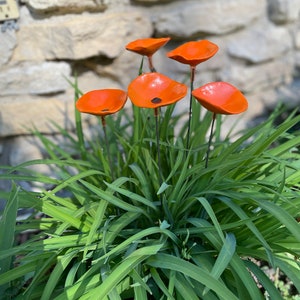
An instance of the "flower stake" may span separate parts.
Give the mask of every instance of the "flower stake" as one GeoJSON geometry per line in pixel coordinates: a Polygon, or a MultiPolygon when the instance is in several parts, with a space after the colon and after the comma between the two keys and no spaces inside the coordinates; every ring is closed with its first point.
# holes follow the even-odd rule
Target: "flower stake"
{"type": "Polygon", "coordinates": [[[172,104],[180,100],[186,95],[187,91],[187,86],[172,79],[160,73],[146,73],[139,76],[130,83],[128,87],[128,95],[134,105],[143,108],[150,108],[154,109],[155,122],[156,126],[156,136],[157,148],[158,162],[160,185],[162,184],[162,179],[161,160],[160,156],[159,129],[159,107],[166,106],[172,104]]]}
{"type": "MultiPolygon", "coordinates": [[[[138,75],[142,75],[143,73],[143,65],[144,57],[146,56],[148,60],[148,65],[151,72],[156,72],[156,70],[153,64],[152,58],[153,54],[166,44],[170,39],[169,37],[164,37],[166,38],[148,38],[138,39],[131,42],[126,45],[125,48],[126,50],[142,55],[142,59],[140,65],[138,75]]],[[[135,126],[134,127],[135,129],[134,131],[135,139],[133,140],[137,141],[139,137],[140,133],[139,129],[141,124],[139,111],[137,110],[135,106],[133,106],[134,122],[135,126]]]]}
{"type": "Polygon", "coordinates": [[[192,94],[199,103],[207,109],[213,113],[210,134],[209,138],[207,151],[206,155],[205,168],[207,168],[208,164],[209,155],[212,139],[214,123],[215,123],[216,114],[223,114],[227,115],[238,114],[246,111],[248,107],[248,103],[245,97],[237,88],[230,84],[226,82],[213,82],[204,85],[194,90],[192,94]]]}
{"type": "Polygon", "coordinates": [[[100,90],[95,90],[88,92],[79,98],[76,104],[76,109],[82,113],[86,113],[98,116],[100,117],[103,129],[105,142],[106,146],[108,160],[110,168],[112,180],[114,177],[112,161],[110,153],[110,149],[107,136],[106,128],[106,124],[105,117],[108,115],[113,114],[117,112],[123,108],[126,102],[127,98],[127,94],[125,91],[118,89],[104,89],[100,90]]]}
{"type": "Polygon", "coordinates": [[[168,57],[177,61],[181,63],[190,65],[190,97],[189,110],[188,129],[187,134],[186,149],[189,149],[190,137],[190,132],[192,112],[192,92],[194,89],[194,83],[196,67],[199,64],[207,60],[216,54],[219,49],[217,45],[207,40],[202,40],[200,41],[194,41],[188,42],[178,47],[171,51],[167,55],[168,57]]]}

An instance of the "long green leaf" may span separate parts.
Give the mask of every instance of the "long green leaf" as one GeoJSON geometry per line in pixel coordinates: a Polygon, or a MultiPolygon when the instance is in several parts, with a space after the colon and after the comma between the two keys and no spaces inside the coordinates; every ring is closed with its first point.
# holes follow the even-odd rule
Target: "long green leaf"
{"type": "Polygon", "coordinates": [[[112,194],[111,192],[104,191],[101,189],[83,180],[79,180],[82,184],[96,195],[114,205],[127,211],[136,212],[142,212],[144,211],[140,208],[136,206],[129,204],[128,203],[113,195],[112,194]]]}
{"type": "MultiPolygon", "coordinates": [[[[153,203],[153,202],[148,200],[148,199],[137,194],[127,189],[123,189],[113,184],[114,183],[110,184],[106,182],[104,183],[111,189],[118,193],[127,197],[133,201],[136,201],[147,206],[151,207],[152,209],[157,210],[157,208],[153,203]]],[[[128,180],[129,181],[130,181],[129,177],[128,180]]]]}
{"type": "MultiPolygon", "coordinates": [[[[238,274],[238,278],[239,284],[237,285],[243,296],[246,294],[254,299],[261,299],[261,295],[252,277],[246,268],[243,262],[239,256],[235,252],[230,262],[230,266],[235,273],[238,274]],[[244,286],[244,288],[241,287],[242,283],[244,286]]],[[[215,228],[206,220],[197,218],[189,219],[189,220],[193,225],[200,228],[210,226],[215,230],[211,231],[204,231],[204,235],[215,248],[219,251],[221,250],[222,244],[219,236],[216,232],[215,228]]]]}
{"type": "Polygon", "coordinates": [[[269,202],[257,201],[258,206],[269,212],[279,220],[282,224],[286,226],[289,231],[293,234],[295,238],[297,238],[300,243],[300,225],[287,211],[275,204],[271,202],[269,202]]]}
{"type": "Polygon", "coordinates": [[[188,277],[192,278],[213,291],[222,299],[226,300],[231,299],[238,299],[227,287],[217,280],[206,271],[203,269],[191,263],[177,257],[170,255],[161,253],[149,258],[146,262],[146,264],[157,268],[173,270],[182,273],[188,277]]]}
{"type": "Polygon", "coordinates": [[[77,251],[73,251],[73,252],[63,255],[57,262],[48,280],[46,285],[45,285],[43,293],[41,297],[41,300],[48,300],[52,299],[52,294],[56,287],[62,275],[62,274],[68,266],[72,260],[77,254],[77,251]]]}
{"type": "Polygon", "coordinates": [[[178,272],[176,272],[176,275],[175,288],[177,292],[178,296],[181,295],[183,299],[195,300],[199,300],[199,298],[197,295],[193,285],[191,284],[189,280],[187,280],[187,277],[178,272]]]}
{"type": "Polygon", "coordinates": [[[101,200],[100,200],[93,223],[88,234],[86,245],[83,256],[83,260],[85,260],[88,249],[88,247],[93,241],[97,235],[97,231],[102,223],[104,223],[103,221],[108,203],[107,201],[101,200]]]}
{"type": "Polygon", "coordinates": [[[255,276],[261,285],[265,288],[269,295],[270,299],[275,300],[282,300],[282,298],[280,294],[274,284],[258,266],[250,261],[245,261],[245,264],[251,271],[255,276]]]}
{"type": "MultiPolygon", "coordinates": [[[[0,220],[0,251],[10,250],[12,247],[14,242],[16,222],[18,206],[18,196],[19,188],[13,183],[9,198],[6,203],[4,211],[0,220]]],[[[8,271],[11,267],[12,260],[10,256],[8,259],[0,259],[0,271],[2,274],[8,271]]],[[[0,285],[0,296],[9,287],[8,283],[7,285],[0,285]]]]}
{"type": "Polygon", "coordinates": [[[81,300],[94,299],[102,299],[123,279],[130,274],[131,270],[143,261],[149,257],[156,254],[161,248],[164,244],[159,244],[157,245],[149,246],[138,249],[129,256],[120,264],[115,268],[109,276],[105,279],[103,283],[93,290],[87,293],[79,299],[81,300]]]}
{"type": "MultiPolygon", "coordinates": [[[[236,240],[234,235],[230,233],[226,235],[225,241],[218,256],[212,269],[210,273],[217,280],[228,266],[230,262],[231,261],[236,249],[236,240]]],[[[202,294],[206,294],[209,290],[207,287],[202,294]]]]}
{"type": "Polygon", "coordinates": [[[73,214],[74,211],[65,208],[50,204],[50,203],[44,201],[43,203],[42,201],[42,209],[44,213],[52,217],[57,220],[64,222],[66,222],[69,226],[73,226],[82,232],[86,232],[90,230],[90,227],[84,222],[78,218],[74,217],[73,214]]]}
{"type": "Polygon", "coordinates": [[[251,231],[258,239],[262,244],[265,248],[265,250],[268,256],[271,265],[274,265],[272,251],[270,246],[266,241],[261,233],[257,228],[255,225],[249,218],[243,209],[228,198],[224,197],[220,196],[222,197],[218,197],[221,201],[231,208],[235,214],[237,214],[241,220],[247,220],[247,226],[251,231]]]}
{"type": "Polygon", "coordinates": [[[168,289],[165,285],[159,274],[156,269],[157,268],[151,268],[150,270],[152,277],[157,285],[160,289],[168,298],[168,299],[175,300],[171,294],[170,293],[168,289]]]}
{"type": "Polygon", "coordinates": [[[206,198],[202,197],[198,197],[197,199],[202,205],[212,221],[216,230],[218,233],[221,240],[224,241],[224,235],[222,231],[221,227],[213,210],[213,209],[209,203],[206,198]]]}
{"type": "Polygon", "coordinates": [[[152,196],[150,184],[148,179],[147,178],[147,177],[141,168],[135,163],[131,164],[130,163],[129,167],[134,173],[139,181],[140,185],[141,183],[141,187],[140,189],[141,191],[148,200],[152,200],[152,196]]]}
{"type": "Polygon", "coordinates": [[[31,273],[32,272],[36,271],[37,266],[36,261],[34,262],[26,263],[26,264],[16,267],[2,274],[0,274],[0,286],[10,282],[16,279],[21,278],[31,273]]]}
{"type": "Polygon", "coordinates": [[[134,282],[134,283],[132,286],[134,287],[134,291],[136,299],[147,299],[147,292],[151,295],[152,293],[150,288],[146,283],[147,278],[142,278],[139,273],[136,269],[139,269],[140,273],[142,269],[142,266],[140,266],[135,269],[133,269],[130,275],[132,278],[134,282]]]}

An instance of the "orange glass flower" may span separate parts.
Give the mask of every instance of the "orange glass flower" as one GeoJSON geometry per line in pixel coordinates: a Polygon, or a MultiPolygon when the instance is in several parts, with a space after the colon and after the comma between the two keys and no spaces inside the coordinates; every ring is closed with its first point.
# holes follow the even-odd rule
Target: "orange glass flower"
{"type": "Polygon", "coordinates": [[[170,37],[167,37],[163,38],[150,38],[138,39],[129,43],[126,45],[126,49],[130,51],[135,52],[141,55],[148,56],[148,57],[153,55],[156,51],[167,43],[170,39],[170,37]]]}
{"type": "Polygon", "coordinates": [[[207,60],[216,54],[219,49],[217,45],[207,40],[201,40],[199,41],[192,41],[185,43],[171,51],[167,53],[168,57],[177,61],[181,63],[190,65],[190,66],[194,67],[200,63],[207,60]]]}
{"type": "Polygon", "coordinates": [[[105,116],[111,114],[113,114],[122,109],[126,102],[127,98],[127,94],[125,91],[118,89],[104,89],[100,90],[95,90],[88,92],[79,98],[77,102],[76,101],[76,106],[77,110],[83,113],[87,113],[100,116],[105,116]]]}
{"type": "Polygon", "coordinates": [[[213,82],[204,85],[194,90],[193,90],[192,94],[198,102],[200,102],[205,108],[214,113],[219,114],[228,114],[226,115],[234,114],[238,114],[246,111],[248,107],[248,103],[245,97],[237,88],[230,84],[226,82],[213,82]]]}
{"type": "Polygon", "coordinates": [[[162,106],[166,106],[174,103],[185,97],[188,89],[186,85],[178,82],[160,73],[146,73],[139,76],[130,83],[128,87],[128,95],[131,100],[136,106],[144,108],[157,108],[162,106]]]}

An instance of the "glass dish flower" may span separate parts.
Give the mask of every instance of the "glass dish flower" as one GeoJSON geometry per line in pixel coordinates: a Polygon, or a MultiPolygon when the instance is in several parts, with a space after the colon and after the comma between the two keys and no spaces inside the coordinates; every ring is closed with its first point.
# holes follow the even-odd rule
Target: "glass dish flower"
{"type": "Polygon", "coordinates": [[[77,110],[83,113],[87,113],[99,116],[105,116],[110,114],[114,114],[123,108],[126,102],[127,98],[127,92],[119,89],[103,89],[101,90],[93,90],[88,92],[79,98],[77,102],[76,101],[76,106],[77,110]]]}
{"type": "Polygon", "coordinates": [[[207,60],[216,54],[219,49],[217,45],[213,43],[208,40],[201,40],[199,41],[191,41],[183,44],[171,51],[167,53],[167,56],[172,59],[184,64],[187,64],[194,67],[199,64],[207,60]]]}
{"type": "Polygon", "coordinates": [[[172,79],[160,73],[146,73],[139,76],[130,83],[128,87],[128,95],[135,106],[146,108],[156,108],[169,105],[174,103],[185,97],[187,93],[187,86],[172,79]]]}
{"type": "Polygon", "coordinates": [[[164,38],[150,38],[138,39],[127,44],[125,48],[130,51],[137,53],[141,55],[148,56],[148,57],[153,55],[157,50],[165,45],[170,39],[170,37],[166,37],[164,38]]]}
{"type": "Polygon", "coordinates": [[[200,87],[194,90],[192,94],[198,102],[199,102],[207,109],[212,112],[216,114],[224,114],[228,115],[241,113],[247,110],[248,106],[247,100],[243,94],[234,86],[226,82],[211,82],[200,87]]]}

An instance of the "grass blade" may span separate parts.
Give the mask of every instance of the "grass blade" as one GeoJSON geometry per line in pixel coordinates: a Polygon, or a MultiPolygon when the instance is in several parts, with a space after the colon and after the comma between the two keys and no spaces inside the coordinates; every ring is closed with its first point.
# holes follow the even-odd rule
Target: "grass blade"
{"type": "Polygon", "coordinates": [[[105,279],[103,283],[96,288],[81,297],[81,300],[94,299],[102,299],[108,295],[109,293],[116,285],[118,283],[131,273],[132,269],[136,267],[139,264],[150,256],[155,255],[159,251],[163,244],[156,245],[144,247],[135,251],[113,270],[111,274],[105,279]]]}
{"type": "Polygon", "coordinates": [[[233,299],[239,300],[227,287],[217,280],[206,271],[203,269],[191,263],[177,257],[170,255],[161,253],[149,258],[146,262],[147,264],[153,267],[172,270],[182,273],[188,277],[192,278],[215,292],[220,298],[226,300],[230,299],[235,300],[233,299]]]}
{"type": "MultiPolygon", "coordinates": [[[[0,222],[0,251],[9,250],[13,246],[15,234],[15,230],[16,222],[18,207],[18,195],[19,189],[13,182],[12,188],[3,213],[0,222]]],[[[12,259],[10,256],[9,258],[0,260],[0,269],[1,273],[4,273],[11,269],[12,259]]],[[[0,285],[0,295],[4,295],[4,291],[9,287],[9,283],[4,285],[0,285]]]]}
{"type": "MultiPolygon", "coordinates": [[[[216,279],[218,279],[226,268],[227,268],[235,252],[236,248],[236,240],[234,235],[230,233],[226,235],[225,241],[211,271],[211,275],[216,279]]],[[[205,288],[203,295],[205,295],[209,290],[208,288],[205,288]]]]}

